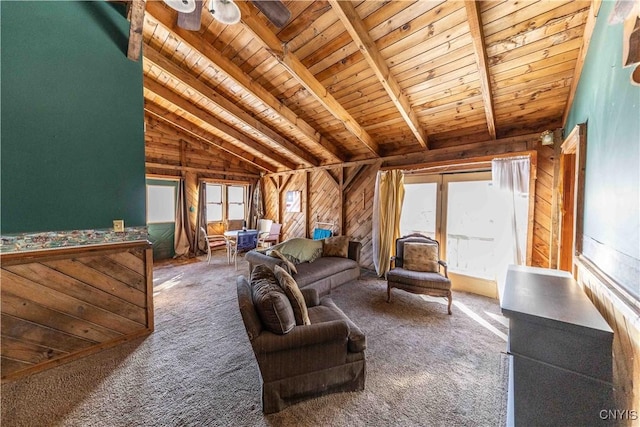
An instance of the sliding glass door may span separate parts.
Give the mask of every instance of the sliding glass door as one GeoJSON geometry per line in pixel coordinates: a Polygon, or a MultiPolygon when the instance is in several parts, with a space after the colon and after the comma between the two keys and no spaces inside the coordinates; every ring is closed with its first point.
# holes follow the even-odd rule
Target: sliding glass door
{"type": "Polygon", "coordinates": [[[441,257],[447,261],[450,276],[454,289],[472,292],[493,297],[498,295],[495,281],[499,255],[501,251],[499,247],[500,224],[503,220],[500,210],[499,194],[491,185],[491,171],[482,172],[428,175],[406,175],[405,180],[405,197],[401,219],[401,235],[417,232],[439,240],[441,247],[441,257]]]}

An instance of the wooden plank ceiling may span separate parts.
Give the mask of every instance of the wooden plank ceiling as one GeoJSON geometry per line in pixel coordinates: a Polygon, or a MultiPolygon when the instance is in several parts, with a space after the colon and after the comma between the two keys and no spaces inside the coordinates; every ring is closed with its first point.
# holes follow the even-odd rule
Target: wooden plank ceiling
{"type": "Polygon", "coordinates": [[[233,164],[243,163],[248,171],[268,173],[440,149],[524,135],[562,127],[591,1],[489,1],[473,2],[430,0],[408,1],[291,1],[283,1],[293,16],[282,29],[275,28],[250,2],[236,1],[243,15],[240,24],[224,25],[213,19],[205,1],[200,31],[187,31],[176,26],[177,13],[160,1],[147,1],[142,32],[145,111],[147,122],[157,123],[188,139],[211,144],[219,149],[219,156],[233,164]]]}

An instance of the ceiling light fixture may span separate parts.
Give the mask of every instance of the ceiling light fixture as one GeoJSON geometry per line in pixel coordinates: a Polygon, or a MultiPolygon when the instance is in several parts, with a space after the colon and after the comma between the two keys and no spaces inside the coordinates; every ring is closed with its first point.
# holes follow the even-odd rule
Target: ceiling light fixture
{"type": "Polygon", "coordinates": [[[240,22],[241,14],[240,10],[236,4],[231,0],[211,0],[209,6],[209,11],[217,21],[227,25],[236,24],[240,22]]]}
{"type": "Polygon", "coordinates": [[[550,130],[545,130],[540,136],[540,138],[542,145],[553,145],[554,143],[554,135],[552,131],[550,130]]]}
{"type": "Polygon", "coordinates": [[[190,13],[194,11],[196,7],[196,0],[163,0],[165,4],[166,4],[176,11],[184,13],[190,13]]]}

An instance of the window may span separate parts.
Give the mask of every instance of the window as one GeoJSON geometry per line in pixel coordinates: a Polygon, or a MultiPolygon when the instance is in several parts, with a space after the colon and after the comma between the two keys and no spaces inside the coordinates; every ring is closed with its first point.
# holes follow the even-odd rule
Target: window
{"type": "Polygon", "coordinates": [[[222,199],[223,191],[223,186],[218,184],[206,184],[206,204],[207,222],[223,221],[223,197],[222,199]]]}
{"type": "Polygon", "coordinates": [[[147,185],[147,223],[160,223],[175,222],[175,187],[171,186],[153,185],[147,185]]]}
{"type": "MultiPolygon", "coordinates": [[[[496,223],[503,218],[498,210],[501,206],[497,199],[499,195],[492,187],[490,180],[478,180],[476,181],[457,181],[448,182],[447,191],[446,222],[446,257],[450,271],[491,280],[496,277],[497,235],[496,223]]],[[[464,175],[455,178],[464,179],[464,175]]]]}
{"type": "Polygon", "coordinates": [[[437,202],[438,182],[408,183],[405,187],[405,194],[400,223],[400,231],[402,236],[417,233],[425,235],[436,240],[436,218],[437,202]]]}
{"type": "MultiPolygon", "coordinates": [[[[439,174],[428,175],[414,174],[405,176],[405,194],[400,222],[401,236],[417,232],[439,240],[441,255],[447,262],[449,277],[458,289],[496,297],[495,278],[499,275],[500,261],[508,248],[501,226],[509,221],[505,215],[507,211],[502,202],[502,195],[491,186],[491,171],[486,172],[439,174]]],[[[516,208],[527,217],[529,204],[529,194],[517,194],[516,208]]],[[[518,230],[522,241],[527,240],[527,229],[518,230]]]]}
{"type": "Polygon", "coordinates": [[[220,222],[226,220],[245,220],[247,186],[240,185],[212,184],[206,183],[206,204],[207,222],[220,222]]]}
{"type": "Polygon", "coordinates": [[[241,220],[245,218],[245,186],[227,186],[227,190],[228,210],[227,219],[232,220],[241,220]]]}

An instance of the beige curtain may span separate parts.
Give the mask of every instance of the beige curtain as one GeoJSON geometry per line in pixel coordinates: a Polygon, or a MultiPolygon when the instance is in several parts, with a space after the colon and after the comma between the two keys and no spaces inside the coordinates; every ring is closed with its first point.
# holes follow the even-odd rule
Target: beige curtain
{"type": "Polygon", "coordinates": [[[384,276],[389,270],[390,258],[393,254],[395,250],[395,240],[400,237],[400,218],[404,195],[404,177],[402,172],[398,170],[392,170],[388,171],[379,171],[377,175],[374,197],[373,216],[373,256],[374,264],[378,276],[384,276]]]}
{"type": "Polygon", "coordinates": [[[191,237],[190,239],[191,230],[189,226],[188,211],[186,207],[187,204],[185,194],[185,180],[181,179],[178,186],[178,201],[176,206],[176,210],[174,236],[175,236],[174,241],[175,258],[183,256],[188,256],[190,249],[190,245],[191,237]]]}

